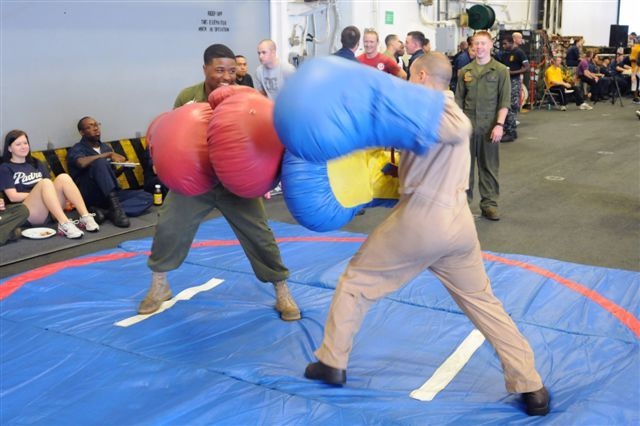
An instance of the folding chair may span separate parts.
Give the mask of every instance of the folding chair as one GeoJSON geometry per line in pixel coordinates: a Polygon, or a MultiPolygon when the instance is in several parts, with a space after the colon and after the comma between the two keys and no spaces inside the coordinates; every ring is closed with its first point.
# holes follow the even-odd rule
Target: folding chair
{"type": "Polygon", "coordinates": [[[559,106],[556,98],[554,98],[558,95],[550,91],[550,89],[545,87],[542,98],[540,100],[538,104],[538,109],[539,111],[544,103],[544,102],[546,98],[549,106],[549,108],[552,102],[554,106],[556,108],[560,107],[559,106]],[[548,101],[550,100],[551,102],[548,101]]]}

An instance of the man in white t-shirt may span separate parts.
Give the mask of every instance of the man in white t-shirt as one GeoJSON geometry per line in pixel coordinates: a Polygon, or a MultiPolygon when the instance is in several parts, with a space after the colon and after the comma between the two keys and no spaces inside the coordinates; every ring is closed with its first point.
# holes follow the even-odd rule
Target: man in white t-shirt
{"type": "Polygon", "coordinates": [[[282,87],[288,76],[292,74],[295,70],[294,66],[286,62],[281,63],[278,59],[276,53],[276,45],[271,39],[265,39],[260,42],[258,46],[258,58],[261,64],[256,70],[255,88],[269,98],[274,100],[277,94],[282,87]]]}

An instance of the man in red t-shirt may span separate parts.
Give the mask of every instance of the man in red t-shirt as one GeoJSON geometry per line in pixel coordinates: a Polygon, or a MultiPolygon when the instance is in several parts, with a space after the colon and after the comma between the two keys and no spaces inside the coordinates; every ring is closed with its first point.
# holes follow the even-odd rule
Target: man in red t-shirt
{"type": "Polygon", "coordinates": [[[363,42],[365,53],[359,55],[357,59],[363,64],[374,67],[380,70],[399,77],[406,80],[406,73],[394,60],[383,54],[378,51],[379,40],[378,33],[372,29],[365,29],[363,37],[363,42]]]}

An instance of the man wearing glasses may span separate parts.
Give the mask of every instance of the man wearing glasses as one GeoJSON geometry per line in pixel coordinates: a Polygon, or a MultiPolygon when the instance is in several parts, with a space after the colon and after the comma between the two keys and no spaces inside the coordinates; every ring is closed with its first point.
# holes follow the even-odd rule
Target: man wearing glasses
{"type": "Polygon", "coordinates": [[[130,221],[121,205],[121,201],[118,195],[119,186],[117,181],[117,177],[111,162],[126,162],[125,157],[113,151],[109,145],[101,142],[101,135],[100,124],[94,118],[86,116],[79,120],[77,127],[82,139],[69,150],[67,160],[70,174],[78,187],[86,204],[90,206],[90,210],[95,212],[95,207],[108,209],[107,216],[116,227],[130,227],[130,221]]]}

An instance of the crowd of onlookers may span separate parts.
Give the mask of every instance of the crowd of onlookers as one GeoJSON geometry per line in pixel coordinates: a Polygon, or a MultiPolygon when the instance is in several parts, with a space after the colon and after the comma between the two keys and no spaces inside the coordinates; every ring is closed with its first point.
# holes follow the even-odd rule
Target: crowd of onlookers
{"type": "MultiPolygon", "coordinates": [[[[117,180],[126,159],[100,140],[101,133],[100,124],[93,117],[83,117],[76,125],[82,139],[69,149],[67,160],[70,174],[61,174],[52,179],[46,164],[38,161],[31,154],[28,136],[24,131],[14,130],[6,134],[0,168],[0,244],[18,237],[22,225],[41,225],[56,221],[58,233],[70,238],[80,238],[84,232],[98,232],[102,222],[107,219],[120,228],[130,226],[129,217],[145,211],[152,203],[151,191],[158,181],[148,158],[149,170],[145,170],[145,179],[150,176],[153,181],[144,191],[120,190],[117,180]],[[66,208],[71,204],[76,211],[78,218],[71,218],[66,208]]],[[[577,39],[565,55],[552,55],[542,70],[545,88],[554,95],[563,111],[571,97],[580,110],[591,110],[593,106],[588,104],[631,93],[633,103],[640,104],[638,59],[640,55],[640,40],[633,32],[629,37],[630,54],[625,54],[624,48],[618,48],[615,55],[602,55],[583,49],[584,39],[577,39]]],[[[334,55],[373,67],[402,79],[411,80],[411,66],[415,60],[431,50],[430,40],[421,31],[409,31],[403,41],[397,34],[385,35],[383,51],[380,36],[375,29],[367,28],[361,33],[356,26],[346,26],[341,33],[341,47],[334,55]],[[355,56],[362,41],[363,53],[355,56]]],[[[515,32],[501,39],[500,49],[493,49],[493,39],[488,55],[507,67],[510,90],[508,105],[503,119],[499,114],[495,120],[501,129],[500,143],[517,140],[517,115],[521,105],[521,85],[525,74],[530,72],[529,60],[521,47],[524,42],[522,34],[515,32]]],[[[278,59],[275,42],[267,39],[260,42],[257,47],[259,64],[253,76],[249,74],[246,56],[235,55],[235,83],[254,88],[273,100],[295,69],[293,65],[278,59]]],[[[454,92],[465,88],[472,76],[470,65],[477,60],[477,41],[471,36],[459,44],[459,51],[450,59],[452,68],[450,88],[454,92]]],[[[195,92],[206,91],[208,76],[205,69],[205,81],[194,86],[195,92]]],[[[185,98],[181,104],[198,100],[185,98]]]]}

